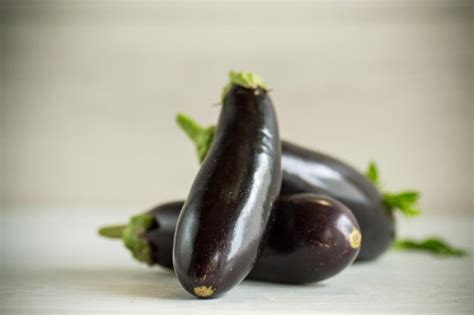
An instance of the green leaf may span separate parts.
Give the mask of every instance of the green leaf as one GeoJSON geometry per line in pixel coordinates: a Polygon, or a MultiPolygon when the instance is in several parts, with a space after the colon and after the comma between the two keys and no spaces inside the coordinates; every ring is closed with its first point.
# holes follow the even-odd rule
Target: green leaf
{"type": "Polygon", "coordinates": [[[390,193],[383,193],[383,202],[385,206],[388,210],[392,212],[396,210],[400,211],[403,214],[408,217],[414,217],[419,215],[422,213],[421,210],[416,207],[420,194],[419,192],[413,191],[404,191],[396,194],[390,193]]]}
{"type": "Polygon", "coordinates": [[[396,195],[399,201],[403,203],[416,203],[420,195],[420,193],[416,191],[404,191],[402,192],[401,192],[396,195]]]}
{"type": "Polygon", "coordinates": [[[366,175],[373,184],[377,187],[380,185],[378,175],[378,169],[376,164],[374,161],[370,161],[366,172],[366,175]]]}
{"type": "MultiPolygon", "coordinates": [[[[420,193],[416,191],[403,191],[398,193],[390,193],[386,192],[382,194],[383,196],[383,203],[387,210],[391,212],[398,210],[407,217],[413,217],[417,216],[421,214],[421,210],[416,207],[416,205],[420,196],[420,193]]],[[[381,183],[380,183],[378,167],[374,161],[370,161],[366,173],[366,175],[371,182],[379,189],[381,189],[381,183]]]]}
{"type": "Polygon", "coordinates": [[[411,239],[402,239],[396,240],[393,246],[395,250],[412,251],[424,251],[438,256],[453,257],[459,257],[466,256],[468,253],[464,250],[456,247],[450,244],[444,240],[438,237],[432,237],[424,240],[419,241],[411,239]]]}

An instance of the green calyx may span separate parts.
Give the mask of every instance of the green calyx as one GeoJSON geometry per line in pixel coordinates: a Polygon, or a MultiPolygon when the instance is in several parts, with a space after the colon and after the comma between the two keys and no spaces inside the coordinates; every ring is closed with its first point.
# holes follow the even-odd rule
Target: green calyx
{"type": "Polygon", "coordinates": [[[152,258],[152,252],[148,242],[142,237],[154,223],[154,218],[147,214],[140,214],[142,215],[133,216],[130,220],[128,225],[125,229],[123,235],[123,240],[126,247],[131,251],[133,256],[138,260],[142,262],[146,263],[150,265],[153,263],[152,258]]]}
{"type": "MultiPolygon", "coordinates": [[[[392,213],[397,210],[399,211],[407,217],[415,217],[421,214],[421,210],[416,207],[418,201],[420,196],[420,192],[408,190],[397,193],[390,193],[386,192],[382,193],[383,197],[383,203],[387,210],[392,213]]],[[[366,175],[373,184],[379,189],[381,189],[381,184],[379,179],[379,175],[378,168],[375,163],[376,162],[371,161],[366,171],[366,175]]]]}
{"type": "Polygon", "coordinates": [[[178,124],[196,146],[198,157],[200,163],[203,161],[209,150],[213,140],[215,131],[215,127],[213,126],[207,128],[203,127],[193,119],[186,115],[180,113],[177,115],[176,120],[178,124]]]}
{"type": "Polygon", "coordinates": [[[123,240],[124,244],[131,252],[134,258],[149,265],[153,264],[152,255],[152,250],[148,242],[142,237],[154,224],[154,218],[147,214],[141,214],[132,217],[127,225],[120,225],[106,226],[99,229],[99,235],[109,238],[117,239],[121,238],[123,240]]]}
{"type": "Polygon", "coordinates": [[[468,255],[465,250],[455,247],[451,245],[445,241],[437,237],[432,237],[424,240],[419,241],[411,239],[402,239],[396,240],[393,246],[395,250],[424,251],[438,256],[451,257],[460,257],[468,255]]]}
{"type": "Polygon", "coordinates": [[[249,72],[239,72],[231,70],[229,73],[229,82],[225,85],[221,94],[221,101],[223,102],[233,84],[246,88],[251,89],[255,89],[260,88],[268,91],[268,86],[262,78],[256,74],[249,72]]]}

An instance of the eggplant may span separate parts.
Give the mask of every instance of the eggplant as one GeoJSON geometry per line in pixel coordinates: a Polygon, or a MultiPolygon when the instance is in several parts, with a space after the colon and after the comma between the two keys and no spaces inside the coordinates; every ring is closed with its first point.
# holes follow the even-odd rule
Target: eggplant
{"type": "Polygon", "coordinates": [[[284,283],[301,284],[321,281],[334,276],[352,264],[359,253],[362,236],[356,219],[351,211],[343,204],[331,198],[308,193],[283,196],[279,198],[272,230],[266,243],[262,255],[248,277],[252,279],[284,283]]]}
{"type": "MultiPolygon", "coordinates": [[[[281,195],[285,195],[297,193],[312,193],[324,195],[335,199],[346,205],[354,214],[359,223],[363,237],[360,253],[357,258],[358,261],[366,261],[373,260],[379,257],[390,248],[395,237],[395,229],[394,210],[398,209],[408,216],[414,216],[419,214],[419,210],[413,207],[419,197],[417,192],[411,191],[405,191],[395,194],[381,192],[378,186],[377,170],[375,164],[371,164],[369,176],[363,174],[352,167],[347,163],[322,153],[310,150],[286,141],[282,141],[282,167],[283,175],[281,191],[281,195]]],[[[214,127],[204,128],[190,117],[179,113],[176,120],[180,126],[193,141],[196,145],[200,162],[205,156],[213,137],[214,127]]]]}
{"type": "MultiPolygon", "coordinates": [[[[247,278],[261,281],[296,284],[310,283],[324,280],[334,276],[342,271],[353,262],[360,250],[361,234],[357,221],[351,211],[341,203],[333,199],[312,194],[297,194],[281,197],[274,207],[274,221],[273,226],[267,238],[261,255],[247,278]]],[[[157,206],[146,213],[132,218],[128,226],[108,227],[100,229],[100,234],[107,237],[118,238],[123,237],[126,245],[137,259],[150,265],[158,265],[172,270],[172,243],[176,221],[184,202],[178,201],[157,206]],[[144,246],[138,246],[130,241],[130,236],[144,246]]]]}
{"type": "Polygon", "coordinates": [[[199,298],[218,297],[232,288],[243,280],[251,270],[261,250],[266,229],[270,220],[273,205],[280,192],[282,174],[281,167],[281,147],[276,114],[265,83],[255,74],[231,72],[229,82],[224,89],[222,109],[211,147],[194,181],[179,216],[175,232],[173,250],[173,259],[174,269],[178,279],[185,290],[199,298]]]}
{"type": "Polygon", "coordinates": [[[383,196],[376,187],[368,178],[346,163],[321,153],[309,150],[286,141],[282,141],[282,148],[283,152],[282,161],[283,177],[281,195],[309,192],[332,197],[349,207],[354,214],[359,224],[363,237],[361,248],[358,260],[373,260],[389,249],[395,237],[395,223],[393,213],[385,207],[383,196]]]}

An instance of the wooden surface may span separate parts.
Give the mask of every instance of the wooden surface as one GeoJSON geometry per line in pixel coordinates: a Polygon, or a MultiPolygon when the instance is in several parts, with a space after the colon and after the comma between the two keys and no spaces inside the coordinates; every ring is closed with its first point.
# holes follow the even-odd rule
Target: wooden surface
{"type": "MultiPolygon", "coordinates": [[[[393,313],[470,313],[473,309],[473,292],[472,257],[461,259],[439,259],[425,254],[401,253],[392,251],[376,262],[354,265],[338,276],[322,283],[303,286],[280,285],[246,281],[220,299],[201,301],[193,298],[182,289],[172,273],[157,268],[151,269],[133,261],[121,243],[98,238],[95,231],[96,227],[104,223],[118,223],[133,212],[129,211],[104,212],[98,209],[40,210],[9,211],[3,214],[2,227],[0,301],[0,314],[191,314],[254,314],[393,313]]],[[[472,248],[472,217],[444,217],[427,215],[410,221],[399,220],[400,234],[414,236],[440,234],[460,245],[472,248]]]]}

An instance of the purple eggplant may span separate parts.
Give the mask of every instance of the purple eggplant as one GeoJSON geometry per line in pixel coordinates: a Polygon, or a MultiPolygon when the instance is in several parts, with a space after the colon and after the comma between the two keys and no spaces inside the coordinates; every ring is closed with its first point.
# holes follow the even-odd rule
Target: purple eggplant
{"type": "Polygon", "coordinates": [[[258,76],[250,73],[230,73],[230,80],[223,93],[223,103],[219,120],[211,147],[195,179],[179,216],[175,233],[173,249],[173,261],[175,272],[182,286],[190,293],[200,298],[213,298],[225,293],[243,280],[251,270],[261,250],[266,229],[269,224],[273,205],[279,194],[281,183],[281,149],[276,114],[265,84],[258,76]]]}
{"type": "Polygon", "coordinates": [[[282,159],[283,177],[281,195],[308,192],[329,196],[348,206],[354,214],[360,226],[363,237],[361,250],[357,260],[370,260],[374,259],[390,248],[395,236],[395,222],[392,212],[387,210],[383,202],[383,196],[367,177],[345,163],[322,153],[312,151],[282,140],[283,155],[282,159]]]}

